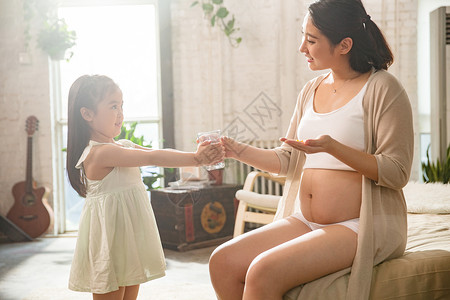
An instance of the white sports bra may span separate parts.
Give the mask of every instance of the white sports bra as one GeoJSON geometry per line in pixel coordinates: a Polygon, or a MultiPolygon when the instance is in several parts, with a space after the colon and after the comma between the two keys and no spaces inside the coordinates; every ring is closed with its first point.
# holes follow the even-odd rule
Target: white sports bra
{"type": "MultiPolygon", "coordinates": [[[[297,133],[298,140],[315,139],[322,135],[328,135],[343,144],[357,150],[364,151],[365,146],[364,131],[364,115],[362,102],[367,86],[367,82],[359,93],[347,103],[343,106],[329,113],[319,113],[315,112],[313,107],[314,93],[306,105],[304,114],[300,122],[297,133]]],[[[355,170],[337,159],[328,153],[320,152],[321,153],[306,154],[306,159],[303,169],[309,168],[330,169],[355,171],[355,170]]]]}

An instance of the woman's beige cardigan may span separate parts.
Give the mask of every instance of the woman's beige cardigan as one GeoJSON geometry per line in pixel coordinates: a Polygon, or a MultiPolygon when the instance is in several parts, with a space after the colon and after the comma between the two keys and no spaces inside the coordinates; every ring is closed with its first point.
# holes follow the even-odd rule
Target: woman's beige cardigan
{"type": "MultiPolygon", "coordinates": [[[[357,251],[352,267],[318,279],[303,286],[298,299],[368,299],[370,291],[373,266],[387,259],[394,258],[402,255],[405,249],[407,232],[406,207],[402,190],[409,179],[413,156],[413,128],[411,106],[405,90],[395,77],[385,71],[375,71],[369,78],[366,94],[363,99],[366,153],[374,154],[378,167],[378,183],[363,176],[362,195],[362,203],[360,211],[360,222],[357,251]],[[351,271],[349,281],[337,279],[351,271]]],[[[287,217],[300,209],[297,196],[300,186],[300,179],[305,158],[305,154],[284,143],[275,150],[281,162],[280,175],[287,176],[283,197],[279,204],[275,219],[287,217]]],[[[290,139],[297,139],[297,130],[306,101],[311,98],[316,88],[326,75],[326,73],[308,82],[300,93],[297,103],[286,137],[290,139]]]]}

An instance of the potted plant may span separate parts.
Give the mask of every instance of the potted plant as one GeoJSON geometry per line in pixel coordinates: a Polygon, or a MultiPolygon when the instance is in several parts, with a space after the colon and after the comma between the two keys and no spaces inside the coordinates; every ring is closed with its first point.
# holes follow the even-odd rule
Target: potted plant
{"type": "MultiPolygon", "coordinates": [[[[64,19],[59,18],[55,18],[46,21],[43,27],[39,33],[37,41],[39,47],[50,56],[51,59],[56,60],[61,60],[65,59],[66,55],[66,51],[71,48],[76,44],[76,35],[75,31],[69,30],[67,25],[64,19]]],[[[70,56],[66,59],[69,60],[73,56],[73,52],[70,52],[70,56]]]]}
{"type": "Polygon", "coordinates": [[[423,179],[425,183],[432,182],[441,182],[445,184],[450,184],[450,144],[447,149],[447,157],[444,159],[437,159],[435,163],[430,161],[429,152],[430,147],[429,145],[426,153],[427,161],[422,163],[423,179]]]}

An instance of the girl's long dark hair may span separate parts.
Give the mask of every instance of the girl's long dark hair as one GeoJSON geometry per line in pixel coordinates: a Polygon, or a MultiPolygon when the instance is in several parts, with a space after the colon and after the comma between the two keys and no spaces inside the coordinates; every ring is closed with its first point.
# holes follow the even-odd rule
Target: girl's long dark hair
{"type": "Polygon", "coordinates": [[[69,92],[68,101],[68,125],[67,148],[67,155],[66,168],[70,183],[80,196],[86,197],[86,179],[81,170],[74,167],[88,144],[90,139],[90,128],[88,124],[83,118],[80,111],[82,106],[96,112],[97,104],[109,93],[118,88],[115,82],[107,76],[99,75],[85,75],[78,78],[72,85],[69,92]]]}
{"type": "Polygon", "coordinates": [[[393,64],[393,55],[388,44],[384,36],[378,27],[371,19],[360,0],[319,0],[309,6],[309,13],[312,19],[313,24],[329,39],[333,45],[337,45],[343,38],[350,37],[353,41],[353,46],[349,53],[350,57],[350,64],[353,69],[361,73],[368,72],[372,67],[378,70],[382,69],[387,70],[389,66],[393,64]]]}

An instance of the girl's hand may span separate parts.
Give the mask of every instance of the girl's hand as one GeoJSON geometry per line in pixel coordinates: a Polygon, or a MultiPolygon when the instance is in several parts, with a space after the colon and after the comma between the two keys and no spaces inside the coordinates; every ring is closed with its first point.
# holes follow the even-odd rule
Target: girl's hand
{"type": "Polygon", "coordinates": [[[197,150],[194,155],[195,160],[199,166],[208,165],[213,165],[220,162],[224,160],[225,156],[225,152],[221,143],[217,142],[213,143],[210,141],[206,141],[199,143],[197,150]]]}
{"type": "Polygon", "coordinates": [[[323,135],[316,139],[308,139],[304,141],[292,140],[293,139],[280,138],[280,141],[284,142],[296,149],[304,152],[308,154],[316,153],[321,152],[325,152],[329,153],[332,145],[336,141],[328,135],[323,135]]]}

